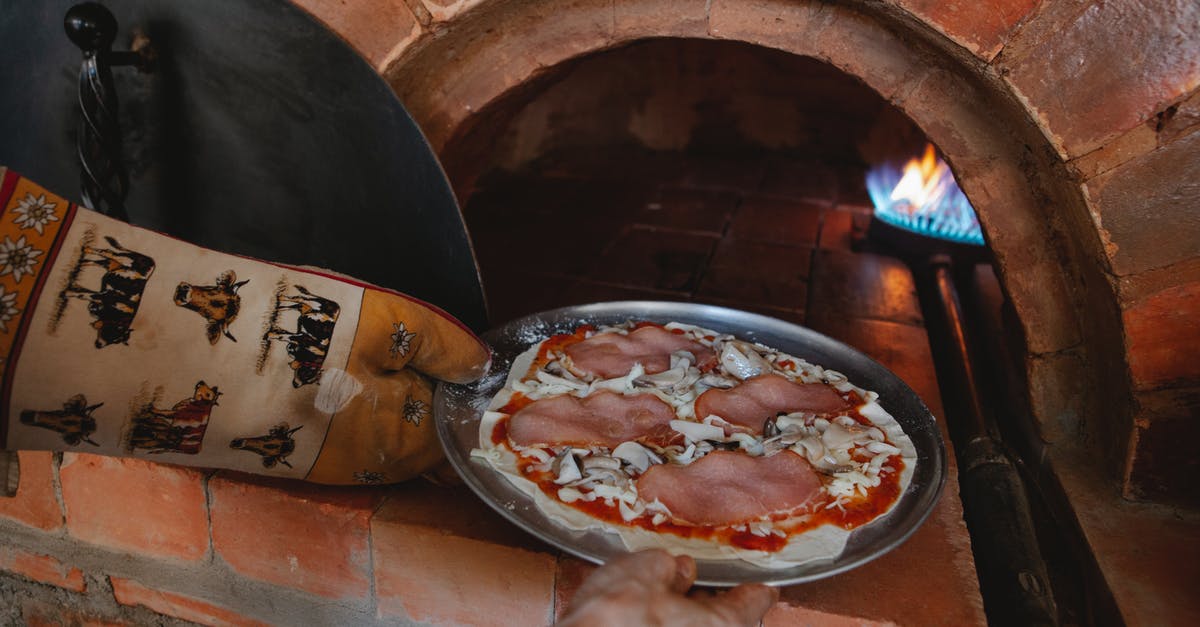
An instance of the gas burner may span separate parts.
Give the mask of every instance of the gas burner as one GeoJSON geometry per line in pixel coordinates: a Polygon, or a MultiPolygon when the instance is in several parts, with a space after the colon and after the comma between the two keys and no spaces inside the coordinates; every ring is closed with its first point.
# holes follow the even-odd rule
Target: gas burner
{"type": "Polygon", "coordinates": [[[866,180],[867,188],[875,207],[875,217],[888,224],[920,235],[973,246],[984,246],[983,235],[973,207],[958,186],[948,165],[938,157],[932,144],[927,144],[922,158],[911,158],[903,167],[890,163],[878,165],[868,172],[866,180]]]}

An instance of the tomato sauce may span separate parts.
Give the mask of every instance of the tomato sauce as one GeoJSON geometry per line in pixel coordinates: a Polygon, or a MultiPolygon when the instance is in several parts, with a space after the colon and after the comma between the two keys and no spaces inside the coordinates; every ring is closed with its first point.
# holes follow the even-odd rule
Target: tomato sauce
{"type": "Polygon", "coordinates": [[[553,352],[561,352],[568,346],[585,340],[588,334],[596,330],[594,326],[585,324],[578,327],[574,333],[553,335],[543,342],[529,372],[532,372],[545,366],[550,360],[549,355],[553,352]]]}
{"type": "Polygon", "coordinates": [[[498,412],[511,415],[533,403],[535,399],[532,399],[519,392],[515,392],[510,398],[508,403],[498,409],[498,412]]]}
{"type": "Polygon", "coordinates": [[[730,544],[739,548],[769,552],[775,552],[781,550],[788,543],[788,537],[774,534],[769,534],[765,536],[756,535],[748,531],[734,533],[729,539],[730,544]]]}
{"type": "Polygon", "coordinates": [[[508,440],[508,418],[503,418],[498,420],[494,427],[491,436],[491,442],[495,445],[500,445],[506,443],[508,440]]]}

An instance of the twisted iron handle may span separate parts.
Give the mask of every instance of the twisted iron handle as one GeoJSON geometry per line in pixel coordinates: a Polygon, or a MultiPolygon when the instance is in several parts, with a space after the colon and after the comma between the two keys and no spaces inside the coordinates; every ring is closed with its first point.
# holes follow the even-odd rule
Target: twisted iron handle
{"type": "Polygon", "coordinates": [[[82,199],[86,207],[124,221],[129,221],[124,202],[129,186],[129,177],[121,156],[122,139],[118,116],[119,102],[111,71],[112,66],[133,65],[144,70],[149,68],[148,48],[142,47],[143,52],[114,52],[110,49],[117,35],[117,19],[103,6],[92,1],[73,6],[67,12],[63,22],[67,35],[84,53],[79,76],[78,95],[80,118],[76,144],[81,171],[82,199]]]}

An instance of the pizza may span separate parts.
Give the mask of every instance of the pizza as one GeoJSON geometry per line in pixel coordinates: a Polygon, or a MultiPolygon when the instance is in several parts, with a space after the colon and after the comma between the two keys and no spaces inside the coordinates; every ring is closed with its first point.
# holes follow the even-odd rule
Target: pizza
{"type": "Polygon", "coordinates": [[[878,394],[853,384],[844,375],[766,346],[684,323],[630,322],[602,328],[589,325],[541,341],[514,359],[505,386],[491,400],[480,422],[479,445],[471,455],[484,461],[531,498],[548,517],[573,530],[600,529],[617,534],[630,550],[657,547],[707,560],[741,560],[775,570],[838,557],[853,530],[888,515],[910,483],[916,463],[916,449],[897,421],[880,405],[878,394]]]}

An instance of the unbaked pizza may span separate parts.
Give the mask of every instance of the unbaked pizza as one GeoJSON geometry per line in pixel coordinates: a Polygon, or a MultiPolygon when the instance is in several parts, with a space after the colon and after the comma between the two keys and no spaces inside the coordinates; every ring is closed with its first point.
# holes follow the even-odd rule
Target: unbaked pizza
{"type": "Polygon", "coordinates": [[[772,348],[688,324],[630,323],[598,328],[589,325],[543,340],[515,359],[504,387],[492,400],[480,423],[479,447],[472,452],[532,498],[545,515],[572,529],[599,528],[618,535],[630,550],[658,547],[708,560],[742,560],[775,570],[839,556],[852,530],[885,516],[896,504],[911,480],[916,461],[915,447],[895,419],[880,405],[877,394],[854,385],[844,375],[772,348]]]}

